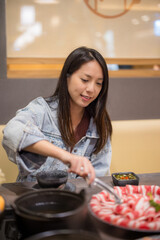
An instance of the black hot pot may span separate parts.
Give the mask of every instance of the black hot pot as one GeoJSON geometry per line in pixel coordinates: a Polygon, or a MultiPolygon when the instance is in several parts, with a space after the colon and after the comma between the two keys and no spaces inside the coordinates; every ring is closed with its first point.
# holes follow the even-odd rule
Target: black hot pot
{"type": "Polygon", "coordinates": [[[56,171],[42,172],[41,172],[36,175],[37,181],[40,187],[43,188],[57,188],[62,185],[67,183],[68,177],[68,172],[66,171],[58,170],[54,170],[56,171]]]}
{"type": "Polygon", "coordinates": [[[51,230],[66,229],[80,229],[84,224],[87,213],[87,205],[85,199],[85,194],[83,190],[79,194],[72,192],[66,191],[60,190],[62,191],[51,189],[44,189],[42,190],[32,191],[28,193],[24,194],[17,198],[13,204],[13,206],[17,222],[18,227],[23,236],[30,236],[34,234],[42,232],[51,230]]]}
{"type": "Polygon", "coordinates": [[[90,231],[80,230],[72,230],[69,229],[65,230],[56,230],[48,231],[40,233],[37,234],[29,237],[23,240],[65,240],[63,239],[68,240],[100,240],[99,236],[97,234],[89,232],[90,231]]]}

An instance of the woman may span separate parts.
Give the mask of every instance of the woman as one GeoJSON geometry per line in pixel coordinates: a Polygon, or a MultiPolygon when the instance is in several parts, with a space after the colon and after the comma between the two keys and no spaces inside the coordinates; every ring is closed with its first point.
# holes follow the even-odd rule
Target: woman
{"type": "Polygon", "coordinates": [[[111,158],[111,146],[110,139],[112,132],[112,128],[110,119],[106,109],[106,105],[108,89],[108,70],[104,59],[96,50],[85,47],[80,47],[71,52],[64,64],[58,83],[57,87],[53,95],[46,99],[39,97],[32,101],[24,108],[18,111],[15,117],[9,121],[4,130],[3,145],[8,155],[9,159],[17,164],[19,169],[19,175],[17,181],[34,181],[37,173],[43,171],[51,171],[56,169],[63,170],[68,168],[70,178],[75,178],[78,176],[84,177],[89,176],[89,183],[93,182],[95,176],[103,176],[109,173],[111,158]]]}

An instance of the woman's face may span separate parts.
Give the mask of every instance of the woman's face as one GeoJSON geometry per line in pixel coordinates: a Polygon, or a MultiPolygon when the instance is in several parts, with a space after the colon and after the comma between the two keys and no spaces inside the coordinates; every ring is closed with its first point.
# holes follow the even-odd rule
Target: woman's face
{"type": "Polygon", "coordinates": [[[88,106],[91,102],[95,100],[99,94],[102,88],[103,78],[103,74],[102,69],[98,62],[94,60],[84,64],[76,71],[70,76],[67,78],[68,90],[70,97],[70,99],[71,107],[75,106],[76,107],[84,108],[88,106]]]}

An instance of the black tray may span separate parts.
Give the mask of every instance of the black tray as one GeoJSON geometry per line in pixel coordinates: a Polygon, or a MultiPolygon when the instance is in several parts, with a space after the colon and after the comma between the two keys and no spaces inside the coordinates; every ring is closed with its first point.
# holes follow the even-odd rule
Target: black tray
{"type": "Polygon", "coordinates": [[[138,185],[139,183],[139,177],[133,172],[115,172],[117,173],[112,173],[112,178],[114,185],[119,186],[134,185],[138,185]],[[131,174],[137,179],[127,179],[119,180],[114,176],[116,175],[120,175],[118,174],[129,175],[127,174],[131,174]]]}

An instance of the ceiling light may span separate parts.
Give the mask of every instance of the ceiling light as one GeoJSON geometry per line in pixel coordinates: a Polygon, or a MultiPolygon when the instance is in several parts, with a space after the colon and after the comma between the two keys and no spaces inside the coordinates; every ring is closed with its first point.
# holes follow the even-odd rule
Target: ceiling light
{"type": "Polygon", "coordinates": [[[59,2],[59,0],[36,0],[33,2],[40,4],[58,4],[59,2]]]}
{"type": "Polygon", "coordinates": [[[148,22],[150,19],[148,15],[144,15],[140,17],[142,18],[141,19],[146,22],[148,22]]]}
{"type": "Polygon", "coordinates": [[[132,19],[131,22],[132,20],[132,24],[137,25],[139,24],[139,20],[137,19],[132,19]]]}

